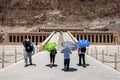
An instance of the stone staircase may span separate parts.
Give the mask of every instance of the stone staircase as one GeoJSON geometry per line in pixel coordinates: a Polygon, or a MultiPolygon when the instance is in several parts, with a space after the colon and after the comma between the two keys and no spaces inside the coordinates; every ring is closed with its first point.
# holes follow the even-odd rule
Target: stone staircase
{"type": "Polygon", "coordinates": [[[58,45],[57,49],[59,52],[62,48],[61,45],[62,44],[60,43],[64,41],[63,36],[63,34],[60,34],[58,42],[59,42],[58,45]]]}

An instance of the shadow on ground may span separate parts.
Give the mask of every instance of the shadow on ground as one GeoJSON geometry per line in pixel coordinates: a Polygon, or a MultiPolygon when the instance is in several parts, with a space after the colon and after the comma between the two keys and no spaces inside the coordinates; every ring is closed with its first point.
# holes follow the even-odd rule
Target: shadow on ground
{"type": "Polygon", "coordinates": [[[80,65],[78,64],[76,65],[86,67],[91,65],[89,64],[84,64],[86,65],[82,64],[80,65]]]}
{"type": "Polygon", "coordinates": [[[36,64],[29,64],[26,66],[23,67],[33,66],[36,66],[36,64]]]}
{"type": "MultiPolygon", "coordinates": [[[[52,65],[52,67],[59,67],[57,66],[59,65],[56,64],[52,65]]],[[[51,67],[51,64],[48,64],[44,66],[51,67]]]]}
{"type": "Polygon", "coordinates": [[[73,72],[78,70],[75,68],[69,68],[69,70],[67,71],[64,70],[64,68],[61,70],[67,72],[73,72]]]}

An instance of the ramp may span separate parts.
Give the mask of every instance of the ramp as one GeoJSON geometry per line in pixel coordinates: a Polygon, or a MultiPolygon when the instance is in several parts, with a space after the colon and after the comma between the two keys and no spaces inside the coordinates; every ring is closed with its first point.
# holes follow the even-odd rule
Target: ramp
{"type": "MultiPolygon", "coordinates": [[[[70,70],[66,72],[64,72],[63,67],[64,60],[63,55],[59,50],[58,53],[56,56],[55,66],[51,68],[50,69],[49,62],[49,52],[45,51],[40,52],[37,54],[33,56],[33,63],[37,65],[36,66],[32,66],[24,67],[24,61],[21,61],[8,67],[1,70],[0,73],[0,80],[120,80],[120,72],[117,71],[103,64],[88,56],[86,56],[86,59],[87,67],[85,68],[81,66],[78,66],[78,58],[77,49],[75,52],[74,50],[70,56],[71,57],[70,62],[70,70]]],[[[55,36],[53,40],[58,40],[59,36],[59,34],[57,35],[58,37],[56,38],[55,36]]],[[[68,38],[67,38],[67,39],[71,40],[68,38]]],[[[63,36],[64,38],[64,33],[63,36]]]]}

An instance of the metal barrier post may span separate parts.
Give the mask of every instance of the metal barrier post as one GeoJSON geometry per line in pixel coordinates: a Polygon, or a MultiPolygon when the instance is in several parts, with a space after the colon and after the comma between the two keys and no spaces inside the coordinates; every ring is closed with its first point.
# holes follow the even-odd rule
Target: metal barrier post
{"type": "Polygon", "coordinates": [[[119,52],[119,45],[118,47],[118,54],[119,52]]]}
{"type": "Polygon", "coordinates": [[[104,63],[104,50],[102,50],[102,63],[104,63]]]}
{"type": "Polygon", "coordinates": [[[16,45],[15,48],[15,64],[17,61],[17,54],[16,45]]]}
{"type": "Polygon", "coordinates": [[[106,47],[106,53],[108,53],[108,47],[106,47]]]}
{"type": "Polygon", "coordinates": [[[98,57],[97,50],[96,48],[96,50],[96,61],[98,57]]]}
{"type": "Polygon", "coordinates": [[[2,68],[4,68],[4,61],[5,63],[4,58],[4,45],[3,47],[2,58],[2,68]]]}
{"type": "Polygon", "coordinates": [[[93,48],[91,51],[91,58],[93,55],[93,48]]]}
{"type": "Polygon", "coordinates": [[[115,69],[117,69],[117,53],[115,53],[115,69]]]}

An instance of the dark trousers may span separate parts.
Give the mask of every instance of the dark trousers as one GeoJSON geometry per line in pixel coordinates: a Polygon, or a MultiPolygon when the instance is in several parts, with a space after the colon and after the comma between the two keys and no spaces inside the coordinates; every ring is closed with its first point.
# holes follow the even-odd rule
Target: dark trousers
{"type": "Polygon", "coordinates": [[[50,63],[53,63],[54,65],[55,59],[55,55],[50,54],[50,63]]]}
{"type": "Polygon", "coordinates": [[[83,60],[83,64],[85,64],[85,54],[79,54],[79,65],[81,65],[81,60],[83,60]]]}
{"type": "Polygon", "coordinates": [[[66,69],[68,70],[69,69],[70,59],[64,59],[64,67],[68,68],[66,69]]]}

